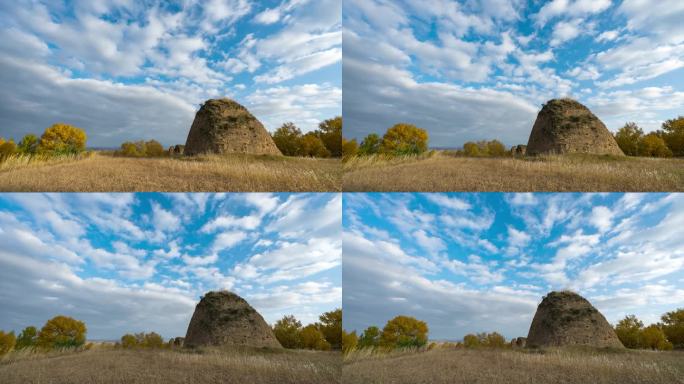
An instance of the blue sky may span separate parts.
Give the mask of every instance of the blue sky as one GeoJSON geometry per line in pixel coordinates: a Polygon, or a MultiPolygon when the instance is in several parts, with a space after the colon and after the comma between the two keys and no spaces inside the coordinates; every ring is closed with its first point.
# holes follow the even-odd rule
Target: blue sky
{"type": "Polygon", "coordinates": [[[166,145],[184,143],[198,105],[208,98],[231,97],[245,105],[272,131],[287,121],[292,121],[305,131],[313,130],[321,120],[341,114],[341,0],[209,0],[141,1],[119,0],[85,0],[37,1],[24,0],[1,3],[0,11],[0,136],[19,139],[26,133],[40,133],[52,123],[65,122],[84,128],[89,135],[89,146],[116,146],[126,140],[155,138],[166,145]]]}
{"type": "Polygon", "coordinates": [[[684,101],[684,2],[677,0],[555,0],[551,1],[497,0],[347,0],[343,4],[344,94],[345,136],[360,138],[371,132],[382,133],[396,122],[410,122],[428,130],[432,147],[460,147],[465,141],[496,138],[508,145],[525,144],[537,113],[543,103],[552,98],[571,96],[585,104],[613,131],[633,120],[646,131],[660,128],[662,122],[681,114],[684,101]]]}
{"type": "Polygon", "coordinates": [[[321,313],[341,307],[341,194],[162,194],[156,193],[118,194],[0,194],[0,305],[3,309],[0,318],[0,329],[18,331],[29,325],[42,326],[47,319],[60,314],[86,321],[89,339],[117,339],[126,332],[156,331],[166,338],[184,335],[195,305],[201,295],[210,290],[228,289],[242,296],[256,308],[270,324],[285,315],[293,314],[304,323],[316,321],[321,313]]]}
{"type": "Polygon", "coordinates": [[[497,331],[509,338],[527,335],[536,307],[546,293],[553,290],[572,289],[588,299],[614,324],[628,314],[635,314],[647,324],[657,322],[661,314],[684,306],[684,240],[681,229],[684,224],[684,197],[680,194],[519,194],[481,193],[477,194],[345,194],[343,211],[343,300],[345,329],[361,331],[370,325],[384,326],[386,321],[400,314],[412,316],[427,322],[430,329],[430,338],[458,340],[468,333],[497,331]]]}

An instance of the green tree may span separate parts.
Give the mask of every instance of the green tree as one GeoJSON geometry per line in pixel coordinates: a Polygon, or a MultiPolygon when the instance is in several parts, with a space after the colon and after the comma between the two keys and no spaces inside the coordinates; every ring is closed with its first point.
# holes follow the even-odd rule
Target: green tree
{"type": "Polygon", "coordinates": [[[20,333],[16,341],[16,349],[32,348],[36,346],[38,340],[36,327],[32,326],[28,326],[20,333]]]}
{"type": "Polygon", "coordinates": [[[684,156],[684,116],[679,116],[678,118],[665,121],[662,125],[663,132],[662,136],[666,144],[673,154],[675,156],[684,156]]]}
{"type": "Polygon", "coordinates": [[[659,326],[655,325],[650,325],[642,330],[640,336],[640,346],[643,348],[655,350],[670,350],[673,348],[672,344],[667,340],[665,335],[663,331],[659,326]]]}
{"type": "Polygon", "coordinates": [[[639,156],[639,143],[643,135],[643,131],[635,122],[628,122],[615,133],[614,137],[618,145],[626,155],[633,156],[639,156]]]}
{"type": "Polygon", "coordinates": [[[480,155],[480,150],[479,145],[473,142],[467,142],[463,144],[463,149],[464,153],[466,156],[475,157],[480,155]]]}
{"type": "Polygon", "coordinates": [[[87,138],[86,133],[81,129],[67,124],[57,123],[46,129],[41,137],[39,145],[39,151],[60,154],[68,154],[79,153],[85,150],[87,138]]]}
{"type": "Polygon", "coordinates": [[[381,152],[397,155],[406,155],[423,153],[427,150],[428,136],[427,131],[410,124],[401,123],[395,125],[387,130],[383,137],[381,145],[381,152]]]}
{"type": "Polygon", "coordinates": [[[380,329],[375,326],[369,326],[362,334],[359,339],[359,347],[364,348],[371,347],[375,347],[379,345],[380,339],[380,329]]]}
{"type": "Polygon", "coordinates": [[[331,154],[328,149],[327,149],[319,136],[312,132],[309,132],[302,137],[300,141],[301,150],[300,155],[308,157],[323,157],[321,158],[330,157],[331,154]]]}
{"type": "Polygon", "coordinates": [[[480,338],[476,335],[472,334],[468,334],[464,336],[463,343],[466,348],[470,348],[479,347],[480,345],[480,338]]]}
{"type": "Polygon", "coordinates": [[[142,346],[145,348],[162,348],[164,343],[163,338],[158,334],[154,332],[149,332],[151,333],[143,333],[142,337],[143,341],[142,342],[142,346]]]}
{"type": "Polygon", "coordinates": [[[306,349],[321,350],[331,350],[331,344],[326,340],[322,331],[315,324],[310,324],[303,328],[300,333],[301,341],[301,346],[306,349]]]}
{"type": "Polygon", "coordinates": [[[166,153],[163,146],[157,141],[155,140],[150,140],[146,142],[145,143],[145,155],[146,155],[150,157],[162,157],[166,153]]]}
{"type": "Polygon", "coordinates": [[[342,337],[342,349],[344,353],[348,353],[355,350],[357,348],[359,340],[355,330],[349,333],[343,330],[342,337]]]}
{"type": "Polygon", "coordinates": [[[20,152],[24,154],[34,154],[38,151],[39,140],[36,135],[30,134],[26,134],[19,143],[17,149],[20,152]]]}
{"type": "Polygon", "coordinates": [[[664,157],[672,157],[672,152],[665,143],[665,141],[656,133],[653,132],[646,135],[640,140],[639,145],[639,156],[664,157]]]}
{"type": "Polygon", "coordinates": [[[324,121],[319,124],[319,128],[316,132],[326,148],[333,157],[342,157],[342,132],[343,120],[341,116],[339,116],[324,121]]]}
{"type": "Polygon", "coordinates": [[[302,131],[291,122],[287,122],[275,131],[272,135],[274,142],[283,155],[290,156],[297,156],[301,155],[301,145],[302,131]]]}
{"type": "Polygon", "coordinates": [[[0,330],[0,357],[10,352],[14,349],[16,342],[16,338],[14,332],[5,333],[4,331],[0,330]]]}
{"type": "Polygon", "coordinates": [[[635,349],[639,347],[639,340],[641,331],[644,325],[635,315],[630,315],[619,321],[615,327],[615,331],[622,344],[627,348],[635,349]]]}
{"type": "Polygon", "coordinates": [[[370,133],[364,138],[361,143],[358,151],[359,155],[370,155],[378,153],[380,150],[381,145],[381,141],[380,136],[374,133],[370,133]]]}
{"type": "Polygon", "coordinates": [[[276,338],[284,348],[292,349],[301,347],[301,337],[300,333],[302,325],[300,321],[296,319],[293,315],[286,315],[274,324],[273,329],[276,338]]]}
{"type": "Polygon", "coordinates": [[[491,156],[500,157],[505,155],[506,153],[506,148],[504,144],[497,140],[491,140],[486,143],[487,151],[490,157],[491,156]]]}
{"type": "Polygon", "coordinates": [[[85,341],[87,329],[84,323],[67,316],[57,316],[48,320],[41,330],[38,337],[38,345],[45,348],[59,348],[78,347],[83,345],[85,341]]]}
{"type": "Polygon", "coordinates": [[[342,345],[342,308],[323,313],[319,318],[321,324],[320,328],[322,333],[327,341],[331,345],[333,349],[341,349],[342,345]]]}
{"type": "Polygon", "coordinates": [[[383,330],[381,337],[381,345],[394,348],[417,347],[423,347],[427,342],[428,328],[426,323],[409,316],[398,316],[388,321],[383,330]]]}
{"type": "Polygon", "coordinates": [[[347,158],[352,157],[357,155],[358,151],[358,145],[356,139],[348,140],[347,140],[343,138],[342,141],[343,139],[342,145],[343,157],[347,158]]]}
{"type": "Polygon", "coordinates": [[[668,312],[661,317],[663,324],[663,330],[668,340],[676,347],[680,349],[684,349],[684,308],[680,308],[674,311],[668,312]]]}

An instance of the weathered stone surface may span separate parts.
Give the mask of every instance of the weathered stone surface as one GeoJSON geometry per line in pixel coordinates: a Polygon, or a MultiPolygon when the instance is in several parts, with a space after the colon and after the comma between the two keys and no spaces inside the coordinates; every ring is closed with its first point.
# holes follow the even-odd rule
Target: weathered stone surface
{"type": "Polygon", "coordinates": [[[197,305],[189,325],[184,342],[185,347],[237,345],[242,346],[283,348],[275,337],[270,327],[264,320],[262,316],[241,297],[233,293],[225,291],[208,292],[197,305]]]}
{"type": "Polygon", "coordinates": [[[527,155],[576,153],[605,154],[622,156],[624,154],[617,144],[614,138],[603,123],[586,107],[580,103],[571,99],[552,99],[544,105],[538,115],[530,134],[526,150],[527,155]]]}
{"type": "Polygon", "coordinates": [[[225,99],[212,99],[205,102],[197,113],[190,130],[186,141],[184,153],[188,155],[194,155],[210,153],[239,153],[281,155],[281,154],[264,126],[243,106],[233,100],[225,99]]]}
{"type": "Polygon", "coordinates": [[[545,296],[539,305],[532,321],[526,342],[527,347],[546,347],[580,345],[604,348],[605,347],[624,348],[613,329],[602,314],[585,299],[576,293],[565,291],[560,292],[552,292],[545,296]]]}

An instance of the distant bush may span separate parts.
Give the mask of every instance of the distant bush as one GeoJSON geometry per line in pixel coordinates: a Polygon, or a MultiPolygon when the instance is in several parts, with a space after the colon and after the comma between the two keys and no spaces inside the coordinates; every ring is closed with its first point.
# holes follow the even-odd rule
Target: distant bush
{"type": "Polygon", "coordinates": [[[342,315],[341,308],[337,310],[326,312],[319,317],[320,323],[310,324],[302,328],[302,323],[291,315],[287,315],[276,322],[273,326],[273,331],[276,338],[284,348],[295,349],[301,348],[321,350],[342,349],[342,331],[341,327],[342,315]]]}
{"type": "Polygon", "coordinates": [[[330,151],[326,147],[320,137],[315,134],[316,133],[309,132],[302,137],[300,141],[300,156],[311,157],[319,157],[326,158],[331,156],[330,151]]]}
{"type": "Polygon", "coordinates": [[[39,141],[38,137],[32,134],[26,134],[18,144],[17,151],[24,154],[34,154],[38,152],[39,145],[39,141]]]}
{"type": "Polygon", "coordinates": [[[114,153],[115,155],[129,157],[162,157],[167,155],[168,153],[158,141],[152,140],[144,141],[140,140],[135,142],[126,142],[122,143],[120,149],[114,153]]]}
{"type": "Polygon", "coordinates": [[[656,350],[673,350],[673,345],[666,338],[665,334],[661,328],[657,325],[651,325],[642,330],[640,336],[640,347],[642,348],[656,350]]]}
{"type": "Polygon", "coordinates": [[[6,141],[2,140],[1,142],[0,140],[0,159],[10,156],[16,153],[17,151],[17,147],[13,140],[6,141]]]}
{"type": "Polygon", "coordinates": [[[337,116],[337,117],[325,120],[319,124],[319,129],[314,132],[321,140],[325,147],[332,157],[342,157],[343,153],[342,144],[342,136],[343,120],[341,116],[337,116]]]}
{"type": "Polygon", "coordinates": [[[296,319],[293,315],[286,315],[275,323],[273,327],[273,331],[276,338],[284,348],[293,349],[300,348],[302,343],[301,340],[300,330],[302,326],[301,322],[296,319]]]}
{"type": "Polygon", "coordinates": [[[479,347],[480,345],[480,340],[478,336],[473,334],[466,334],[463,339],[463,343],[466,348],[472,348],[479,347]]]}
{"type": "Polygon", "coordinates": [[[504,144],[497,140],[482,140],[477,142],[473,142],[471,141],[464,143],[463,147],[462,154],[469,157],[502,157],[510,155],[504,144]]]}
{"type": "Polygon", "coordinates": [[[84,344],[87,330],[84,323],[67,316],[57,316],[48,320],[41,330],[38,336],[38,345],[44,348],[53,349],[79,347],[84,344]]]}
{"type": "Polygon", "coordinates": [[[358,153],[360,155],[371,155],[379,153],[381,145],[381,140],[380,136],[374,133],[370,133],[362,141],[359,148],[358,153]]]}
{"type": "Polygon", "coordinates": [[[16,340],[15,336],[13,332],[6,333],[0,330],[0,357],[12,351],[15,346],[16,340]]]}
{"type": "Polygon", "coordinates": [[[674,311],[668,312],[661,317],[663,324],[662,328],[669,341],[678,349],[684,349],[684,308],[681,308],[674,311]]]}
{"type": "Polygon", "coordinates": [[[289,122],[284,124],[273,133],[272,136],[274,142],[283,155],[290,156],[299,156],[301,152],[301,143],[302,131],[291,122],[289,122]]]}
{"type": "Polygon", "coordinates": [[[361,335],[358,341],[359,348],[366,348],[377,347],[380,342],[380,329],[375,326],[369,326],[361,335]]]}
{"type": "Polygon", "coordinates": [[[359,148],[358,144],[356,140],[357,139],[347,140],[343,138],[342,144],[343,156],[343,157],[347,158],[355,156],[358,154],[359,148]]]}
{"type": "Polygon", "coordinates": [[[32,348],[36,346],[38,342],[38,333],[36,327],[32,326],[28,326],[21,332],[17,338],[16,343],[16,349],[32,348]]]}
{"type": "Polygon", "coordinates": [[[639,142],[643,135],[643,131],[635,122],[628,122],[615,133],[614,137],[618,145],[625,154],[629,156],[639,156],[639,142]]]}
{"type": "Polygon", "coordinates": [[[625,347],[635,349],[640,347],[640,334],[644,324],[633,315],[630,315],[619,321],[615,327],[615,331],[619,339],[625,347]]]}
{"type": "Polygon", "coordinates": [[[75,154],[85,151],[87,136],[82,129],[66,124],[59,123],[47,128],[41,137],[38,147],[38,151],[57,154],[75,154]]]}
{"type": "Polygon", "coordinates": [[[146,333],[142,332],[134,334],[126,334],[121,337],[121,341],[120,345],[124,348],[142,348],[157,349],[164,348],[165,346],[163,339],[160,335],[154,332],[146,333]]]}
{"type": "Polygon", "coordinates": [[[661,138],[658,134],[653,132],[648,134],[641,138],[638,144],[638,152],[640,156],[659,157],[672,157],[673,153],[668,147],[662,137],[661,138]]]}
{"type": "Polygon", "coordinates": [[[629,315],[618,322],[614,329],[618,337],[624,346],[628,348],[636,349],[670,350],[675,347],[680,348],[684,348],[684,309],[678,309],[678,310],[666,313],[661,318],[663,324],[653,324],[644,328],[643,322],[638,319],[633,315],[629,315]]]}
{"type": "Polygon", "coordinates": [[[340,157],[343,155],[342,134],[342,117],[336,117],[321,122],[317,130],[303,134],[301,130],[292,122],[287,122],[280,127],[271,135],[276,145],[283,155],[290,156],[317,157],[340,157]]]}

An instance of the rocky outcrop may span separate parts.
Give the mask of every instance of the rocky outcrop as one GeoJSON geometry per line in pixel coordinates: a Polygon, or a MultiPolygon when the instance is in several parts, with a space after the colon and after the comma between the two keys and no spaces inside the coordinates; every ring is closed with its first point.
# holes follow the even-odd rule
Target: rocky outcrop
{"type": "Polygon", "coordinates": [[[545,296],[538,307],[530,327],[526,343],[527,347],[550,347],[579,345],[603,348],[607,347],[618,348],[624,348],[611,326],[602,314],[585,299],[576,293],[565,291],[560,292],[552,292],[545,296]]]}
{"type": "Polygon", "coordinates": [[[526,346],[526,338],[524,337],[516,337],[518,338],[513,338],[510,343],[511,347],[514,348],[525,348],[526,346]]]}
{"type": "Polygon", "coordinates": [[[527,146],[525,145],[516,145],[512,147],[510,151],[512,156],[517,157],[524,157],[526,154],[527,150],[527,146]]]}
{"type": "Polygon", "coordinates": [[[624,154],[617,144],[614,138],[603,123],[585,106],[574,100],[565,98],[550,100],[544,105],[538,115],[530,134],[526,150],[527,155],[576,153],[603,154],[623,156],[624,154]]]}
{"type": "Polygon", "coordinates": [[[281,155],[272,138],[262,124],[243,106],[233,100],[225,99],[212,99],[205,102],[197,112],[186,141],[184,153],[188,155],[193,155],[213,153],[219,154],[230,153],[237,153],[281,155]]]}
{"type": "Polygon", "coordinates": [[[185,347],[212,346],[244,346],[278,348],[283,348],[275,337],[270,326],[266,323],[261,315],[241,297],[233,293],[225,291],[208,292],[197,305],[189,325],[184,341],[185,347]]]}

